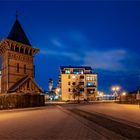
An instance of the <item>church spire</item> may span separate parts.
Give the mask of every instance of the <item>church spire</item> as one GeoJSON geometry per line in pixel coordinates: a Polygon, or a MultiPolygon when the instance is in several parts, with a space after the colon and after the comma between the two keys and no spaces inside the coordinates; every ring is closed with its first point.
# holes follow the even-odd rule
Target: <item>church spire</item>
{"type": "Polygon", "coordinates": [[[18,11],[16,11],[16,19],[15,23],[14,23],[12,28],[7,38],[14,41],[25,44],[31,46],[31,45],[22,27],[18,19],[18,11]]]}

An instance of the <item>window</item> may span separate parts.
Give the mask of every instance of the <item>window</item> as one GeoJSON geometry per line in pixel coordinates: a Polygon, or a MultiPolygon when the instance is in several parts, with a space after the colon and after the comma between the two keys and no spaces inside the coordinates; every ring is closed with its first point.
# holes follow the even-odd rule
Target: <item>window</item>
{"type": "Polygon", "coordinates": [[[84,85],[84,82],[79,82],[79,85],[84,85]]]}
{"type": "Polygon", "coordinates": [[[19,73],[19,63],[17,63],[17,73],[19,73]]]}
{"type": "Polygon", "coordinates": [[[30,55],[32,55],[32,50],[30,50],[30,55]]]}
{"type": "Polygon", "coordinates": [[[75,81],[74,83],[73,81],[72,85],[76,85],[75,81]]]}
{"type": "Polygon", "coordinates": [[[81,74],[80,79],[84,79],[84,76],[82,75],[81,74]]]}
{"type": "Polygon", "coordinates": [[[19,47],[17,45],[15,48],[16,53],[17,52],[19,52],[19,47]]]}
{"type": "Polygon", "coordinates": [[[87,82],[87,87],[93,87],[95,85],[91,82],[87,82]]]}
{"type": "Polygon", "coordinates": [[[11,45],[11,50],[14,51],[14,47],[15,46],[11,45]]]}
{"type": "Polygon", "coordinates": [[[94,76],[87,76],[86,79],[88,81],[93,81],[94,80],[94,76]]]}
{"type": "Polygon", "coordinates": [[[68,79],[72,78],[70,77],[72,76],[68,75],[68,79]]]}
{"type": "Polygon", "coordinates": [[[25,52],[25,54],[28,54],[28,49],[26,47],[25,52]]]}
{"type": "Polygon", "coordinates": [[[24,74],[26,74],[26,65],[24,65],[24,74]]]}
{"type": "Polygon", "coordinates": [[[70,82],[68,82],[68,85],[70,85],[70,82]]]}
{"type": "Polygon", "coordinates": [[[65,72],[65,74],[70,74],[70,70],[68,69],[66,69],[65,72]]]}
{"type": "Polygon", "coordinates": [[[83,74],[85,72],[82,70],[78,69],[74,69],[73,72],[73,74],[83,74]]]}
{"type": "Polygon", "coordinates": [[[84,92],[84,88],[81,88],[80,91],[83,92],[84,92]]]}
{"type": "Polygon", "coordinates": [[[23,53],[24,52],[23,48],[20,48],[20,53],[23,53]]]}
{"type": "Polygon", "coordinates": [[[69,92],[72,90],[69,88],[68,91],[69,92]]]}

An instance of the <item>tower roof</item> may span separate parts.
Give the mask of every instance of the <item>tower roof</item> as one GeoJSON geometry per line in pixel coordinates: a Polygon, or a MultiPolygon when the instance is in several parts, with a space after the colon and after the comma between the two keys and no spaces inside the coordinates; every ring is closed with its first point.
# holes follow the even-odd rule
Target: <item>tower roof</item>
{"type": "Polygon", "coordinates": [[[31,46],[31,45],[23,29],[22,28],[22,27],[20,23],[16,17],[16,20],[12,27],[12,28],[7,38],[11,40],[19,42],[27,45],[31,46]]]}

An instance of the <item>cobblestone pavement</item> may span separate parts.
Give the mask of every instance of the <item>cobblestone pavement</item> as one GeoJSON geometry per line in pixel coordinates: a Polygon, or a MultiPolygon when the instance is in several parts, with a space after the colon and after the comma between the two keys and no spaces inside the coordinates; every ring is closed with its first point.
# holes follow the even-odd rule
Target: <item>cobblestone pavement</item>
{"type": "Polygon", "coordinates": [[[31,110],[27,111],[27,110],[22,111],[4,112],[0,113],[0,140],[55,140],[70,140],[68,139],[75,140],[94,140],[92,139],[99,140],[106,140],[106,138],[95,131],[91,130],[80,122],[70,115],[62,111],[57,107],[53,107],[47,107],[43,109],[39,110],[31,110]]]}

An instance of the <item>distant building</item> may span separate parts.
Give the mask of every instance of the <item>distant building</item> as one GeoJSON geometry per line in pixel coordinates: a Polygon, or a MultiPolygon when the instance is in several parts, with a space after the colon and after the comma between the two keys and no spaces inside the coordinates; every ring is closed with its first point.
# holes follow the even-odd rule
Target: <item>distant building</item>
{"type": "Polygon", "coordinates": [[[87,66],[61,66],[60,69],[60,79],[61,96],[62,100],[74,100],[74,96],[73,96],[75,91],[73,89],[73,85],[77,85],[80,86],[80,100],[88,99],[89,100],[95,100],[95,97],[97,93],[97,74],[92,72],[92,68],[87,66]]]}
{"type": "Polygon", "coordinates": [[[2,93],[20,92],[27,93],[31,92],[32,93],[38,93],[42,92],[42,90],[37,84],[34,79],[35,75],[34,59],[34,55],[38,52],[39,52],[39,49],[35,48],[33,48],[28,39],[19,22],[19,21],[16,16],[16,20],[7,38],[3,39],[0,43],[0,54],[2,58],[2,74],[1,89],[2,93]]]}

